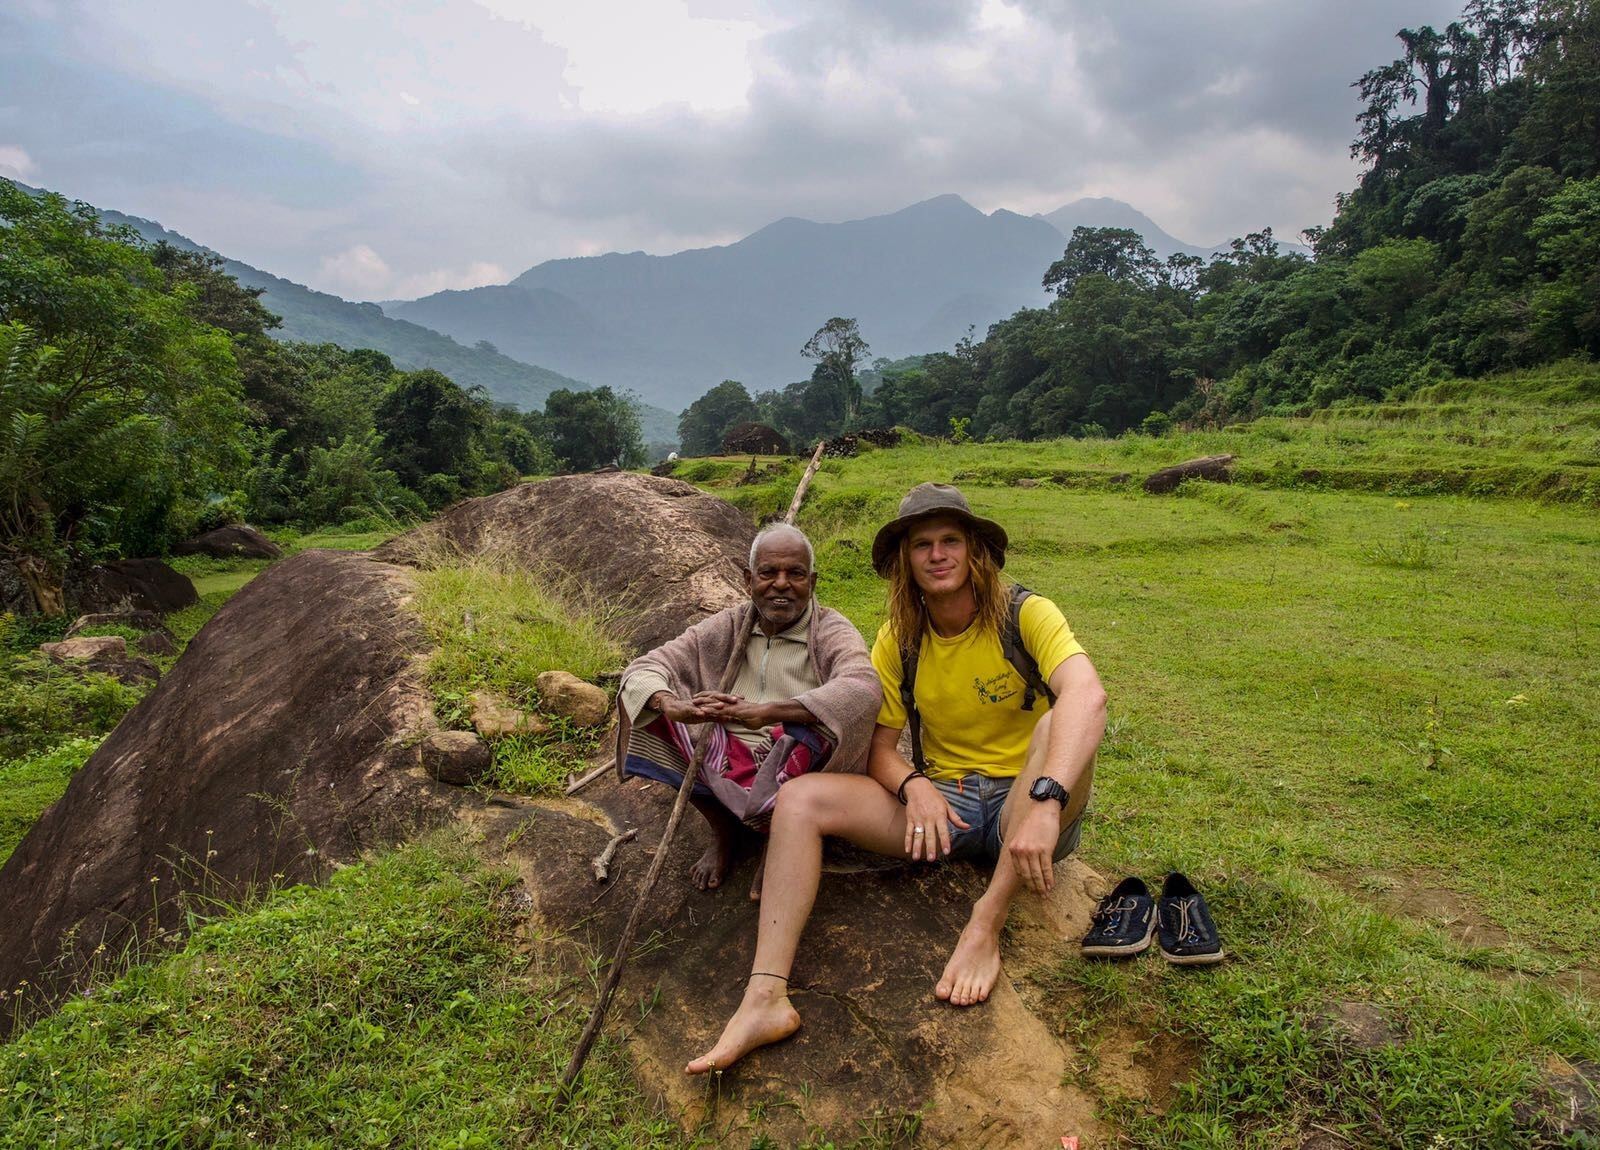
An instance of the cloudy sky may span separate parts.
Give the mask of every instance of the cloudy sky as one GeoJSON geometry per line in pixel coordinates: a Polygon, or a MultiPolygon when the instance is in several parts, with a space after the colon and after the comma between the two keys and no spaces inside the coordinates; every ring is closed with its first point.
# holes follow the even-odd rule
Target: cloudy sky
{"type": "Polygon", "coordinates": [[[1396,28],[1454,19],[1461,0],[622,0],[151,0],[0,0],[0,173],[162,223],[240,260],[354,299],[397,298],[505,280],[543,259],[635,248],[660,253],[733,240],[783,215],[833,221],[876,214],[951,191],[984,210],[1048,211],[1086,194],[1127,200],[1180,238],[1207,245],[1269,224],[1283,237],[1330,218],[1333,199],[1357,174],[1347,152],[1357,105],[1350,81],[1397,54],[1396,28]]]}

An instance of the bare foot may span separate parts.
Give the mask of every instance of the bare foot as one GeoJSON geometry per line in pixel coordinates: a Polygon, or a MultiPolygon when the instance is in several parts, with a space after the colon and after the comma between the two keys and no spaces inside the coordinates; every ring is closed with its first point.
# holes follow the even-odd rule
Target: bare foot
{"type": "Polygon", "coordinates": [[[715,1070],[724,1070],[755,1049],[786,1039],[799,1029],[802,1020],[788,999],[786,984],[776,979],[756,976],[748,987],[739,1008],[726,1025],[716,1044],[710,1051],[687,1064],[686,1073],[696,1075],[715,1070]]]}
{"type": "Polygon", "coordinates": [[[987,1000],[1000,974],[1001,964],[998,933],[986,925],[970,920],[964,929],[935,989],[936,997],[957,1006],[968,1006],[987,1000]]]}
{"type": "Polygon", "coordinates": [[[762,895],[764,875],[764,870],[766,859],[766,845],[763,844],[757,863],[750,891],[750,900],[754,902],[760,902],[762,895]]]}
{"type": "Polygon", "coordinates": [[[718,889],[731,868],[734,851],[734,840],[719,835],[696,862],[690,866],[690,878],[697,889],[704,891],[718,889]]]}

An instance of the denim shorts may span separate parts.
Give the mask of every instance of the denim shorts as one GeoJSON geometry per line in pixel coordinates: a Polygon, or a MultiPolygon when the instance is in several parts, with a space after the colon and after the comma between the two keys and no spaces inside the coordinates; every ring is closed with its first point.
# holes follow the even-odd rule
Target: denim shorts
{"type": "MultiPolygon", "coordinates": [[[[951,859],[978,859],[997,860],[1002,846],[1002,809],[1016,777],[1000,778],[971,773],[958,780],[931,779],[954,813],[970,825],[966,831],[951,824],[951,859]]],[[[1083,815],[1061,831],[1052,859],[1058,862],[1075,850],[1081,838],[1083,815]]]]}

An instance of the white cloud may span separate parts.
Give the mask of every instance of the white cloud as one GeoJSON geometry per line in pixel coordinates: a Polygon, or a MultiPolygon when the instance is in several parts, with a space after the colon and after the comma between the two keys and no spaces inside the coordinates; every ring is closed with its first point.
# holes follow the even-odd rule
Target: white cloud
{"type": "Polygon", "coordinates": [[[9,145],[0,145],[0,175],[19,180],[27,180],[33,178],[38,168],[28,152],[19,146],[9,145]]]}
{"type": "Polygon", "coordinates": [[[387,262],[372,248],[365,244],[358,244],[323,259],[318,271],[318,282],[334,293],[357,300],[373,300],[386,297],[389,285],[393,282],[393,274],[387,262]]]}
{"type": "Polygon", "coordinates": [[[566,0],[487,0],[487,8],[504,19],[519,21],[568,53],[563,77],[577,92],[577,107],[590,112],[637,114],[666,105],[682,104],[701,112],[743,107],[753,75],[749,58],[749,46],[768,30],[754,20],[706,18],[693,15],[683,0],[653,0],[644,4],[622,0],[592,0],[578,5],[566,0]]]}
{"type": "Polygon", "coordinates": [[[487,261],[474,261],[462,269],[443,268],[404,276],[395,281],[392,293],[384,298],[415,298],[445,290],[462,290],[507,282],[513,275],[503,265],[487,261]]]}
{"type": "Polygon", "coordinates": [[[512,276],[503,265],[489,261],[474,261],[460,268],[443,267],[406,274],[398,274],[387,260],[368,244],[356,244],[322,260],[317,270],[314,286],[354,300],[408,299],[446,290],[460,290],[507,282],[512,276]]]}
{"type": "MultiPolygon", "coordinates": [[[[319,0],[168,0],[153,8],[101,0],[30,1],[34,42],[70,64],[70,92],[107,77],[98,100],[63,101],[48,135],[28,113],[0,121],[0,139],[65,183],[68,164],[98,163],[95,190],[116,190],[105,204],[140,212],[257,266],[358,298],[385,298],[496,280],[545,258],[613,250],[665,251],[738,237],[783,215],[850,220],[953,191],[986,210],[1048,211],[1084,194],[1126,199],[1181,237],[1202,244],[1271,224],[1284,233],[1330,218],[1332,197],[1356,175],[1345,151],[1357,106],[1349,81],[1396,54],[1395,27],[1449,19],[1460,0],[1412,0],[1400,14],[1385,0],[1300,5],[1258,0],[1148,0],[1110,7],[1091,0],[517,0],[397,0],[381,6],[319,0]],[[89,112],[135,90],[146,106],[117,130],[143,134],[137,154],[78,142],[98,129],[89,112]],[[167,160],[204,148],[201,178],[178,180],[167,160]],[[171,124],[147,114],[172,106],[171,124]]],[[[0,78],[0,103],[26,104],[32,89],[0,78]]]]}

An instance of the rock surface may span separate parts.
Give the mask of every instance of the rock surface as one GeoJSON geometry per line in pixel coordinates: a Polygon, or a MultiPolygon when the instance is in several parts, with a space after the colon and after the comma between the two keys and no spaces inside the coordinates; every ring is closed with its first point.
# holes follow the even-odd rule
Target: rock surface
{"type": "Polygon", "coordinates": [[[565,718],[580,727],[596,727],[604,724],[609,714],[610,699],[606,691],[566,671],[554,670],[538,675],[535,682],[541,698],[542,709],[548,713],[565,718]]]}
{"type": "Polygon", "coordinates": [[[455,730],[432,731],[420,744],[420,758],[424,770],[437,781],[457,786],[471,786],[484,780],[492,769],[493,763],[491,750],[475,733],[455,730]]]}
{"type": "Polygon", "coordinates": [[[135,646],[142,654],[158,656],[172,656],[178,653],[177,643],[166,633],[153,631],[141,635],[136,641],[135,646]]]}
{"type": "Polygon", "coordinates": [[[1173,492],[1187,479],[1200,479],[1227,483],[1231,478],[1231,465],[1236,457],[1230,453],[1193,459],[1155,472],[1144,481],[1143,488],[1147,493],[1160,494],[1173,492]]]}
{"type": "Polygon", "coordinates": [[[478,734],[487,739],[491,739],[517,735],[537,735],[546,733],[550,727],[537,716],[520,710],[498,695],[488,691],[480,690],[470,694],[470,721],[478,734]]]}
{"type": "MultiPolygon", "coordinates": [[[[753,864],[747,860],[717,892],[694,890],[687,869],[710,839],[696,818],[675,841],[638,937],[654,940],[629,963],[612,1014],[615,1033],[626,1025],[639,1079],[691,1130],[721,1106],[719,1126],[734,1116],[765,1111],[762,1129],[779,1145],[801,1145],[818,1126],[842,1142],[863,1135],[862,1122],[883,1136],[922,1112],[920,1145],[1016,1148],[1055,1144],[1063,1132],[1082,1135],[1085,1149],[1106,1146],[1093,1097],[1072,1081],[1080,1055],[1029,1002],[1012,978],[1054,965],[1085,929],[1104,882],[1075,860],[1061,864],[1050,900],[1019,899],[1005,953],[1008,968],[989,1004],[965,1011],[936,1001],[931,991],[986,875],[966,863],[920,869],[858,856],[830,857],[790,984],[804,1026],[794,1038],[755,1053],[713,1083],[685,1076],[682,1066],[711,1045],[739,999],[754,947],[759,906],[746,897],[753,864]],[[654,997],[657,1003],[641,1023],[630,1004],[654,997]],[[801,1109],[792,1108],[799,1092],[810,1094],[801,1109]]],[[[485,829],[523,872],[539,929],[560,928],[604,958],[611,954],[666,821],[672,795],[666,787],[607,776],[583,792],[583,800],[486,812],[485,829]],[[616,831],[636,827],[639,838],[621,847],[611,866],[611,890],[599,894],[589,864],[616,831]]],[[[748,1147],[757,1132],[738,1119],[721,1144],[748,1147]]]]}
{"type": "Polygon", "coordinates": [[[68,638],[61,641],[41,644],[40,649],[50,659],[57,662],[126,657],[126,640],[120,636],[99,636],[95,637],[68,638]]]}
{"type": "Polygon", "coordinates": [[[688,625],[745,598],[741,579],[755,527],[741,511],[679,480],[616,471],[549,479],[455,505],[431,525],[395,539],[376,553],[389,561],[413,561],[436,540],[469,553],[490,553],[509,557],[531,571],[553,573],[571,580],[614,619],[619,636],[637,650],[649,649],[681,633],[688,625]]]}
{"type": "Polygon", "coordinates": [[[97,613],[147,611],[163,614],[191,606],[199,600],[192,581],[162,561],[155,559],[124,559],[96,566],[81,576],[68,581],[66,592],[68,604],[79,613],[97,613]]]}
{"type": "MultiPolygon", "coordinates": [[[[101,940],[113,954],[136,939],[184,928],[182,891],[232,899],[264,882],[318,880],[334,861],[448,815],[461,792],[435,783],[418,768],[414,731],[432,723],[430,698],[415,677],[414,656],[424,643],[421,630],[400,607],[408,591],[407,572],[358,555],[310,550],[271,568],[245,587],[203,628],[162,682],[117,726],[0,869],[0,985],[14,987],[25,978],[39,993],[31,1004],[41,1008],[77,983],[101,940]]],[[[14,1021],[9,1010],[0,1019],[0,1030],[14,1021]]]]}
{"type": "Polygon", "coordinates": [[[123,627],[143,633],[161,633],[170,639],[175,638],[160,614],[146,610],[86,614],[79,616],[69,627],[65,635],[68,639],[78,637],[83,631],[105,627],[123,627]]]}
{"type": "Polygon", "coordinates": [[[281,557],[282,551],[278,545],[255,528],[242,524],[233,524],[217,528],[177,544],[171,549],[174,555],[190,555],[197,554],[220,558],[261,558],[272,559],[281,557]]]}

